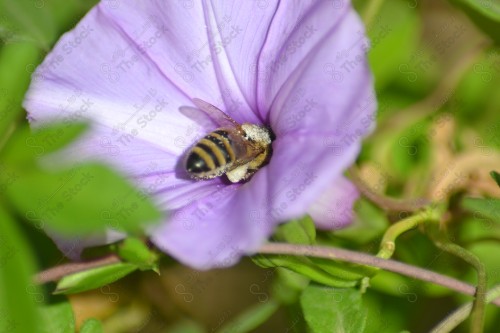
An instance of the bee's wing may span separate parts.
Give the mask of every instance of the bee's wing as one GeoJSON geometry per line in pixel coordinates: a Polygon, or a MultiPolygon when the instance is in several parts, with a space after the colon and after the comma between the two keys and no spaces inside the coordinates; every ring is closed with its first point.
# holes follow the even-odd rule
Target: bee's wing
{"type": "Polygon", "coordinates": [[[200,110],[204,112],[210,118],[221,127],[233,128],[234,127],[240,127],[240,124],[233,119],[221,110],[214,106],[209,103],[197,98],[193,98],[193,102],[196,107],[200,110]]]}
{"type": "Polygon", "coordinates": [[[220,123],[212,117],[198,108],[190,106],[180,106],[179,111],[185,116],[194,121],[203,128],[207,130],[212,130],[216,128],[220,127],[220,123]]]}

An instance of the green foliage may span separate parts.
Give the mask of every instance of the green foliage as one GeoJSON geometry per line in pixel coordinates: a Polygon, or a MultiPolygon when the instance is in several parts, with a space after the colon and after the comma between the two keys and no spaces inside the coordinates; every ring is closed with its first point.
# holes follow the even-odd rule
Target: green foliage
{"type": "Polygon", "coordinates": [[[117,263],[115,264],[107,265],[91,269],[65,276],[58,283],[54,294],[72,294],[94,289],[107,285],[116,281],[138,269],[136,265],[125,263],[117,263]]]}
{"type": "Polygon", "coordinates": [[[67,300],[63,300],[52,304],[42,306],[40,310],[42,318],[41,325],[43,333],[52,333],[56,332],[61,333],[75,333],[75,320],[71,305],[67,300]]]}
{"type": "Polygon", "coordinates": [[[465,197],[462,201],[462,206],[466,209],[475,214],[478,214],[487,218],[496,223],[500,222],[500,199],[490,198],[486,199],[465,197]]]}
{"type": "MultiPolygon", "coordinates": [[[[372,269],[357,265],[354,265],[315,258],[310,258],[303,256],[292,256],[269,254],[254,256],[252,260],[260,266],[265,268],[282,267],[303,275],[308,278],[319,283],[335,287],[350,287],[355,286],[362,277],[367,273],[372,273],[372,269]]],[[[308,216],[300,220],[294,220],[279,226],[274,235],[275,240],[289,243],[311,245],[315,244],[315,231],[313,222],[308,216]]]]}
{"type": "Polygon", "coordinates": [[[314,244],[316,237],[316,232],[313,220],[308,216],[307,216],[299,220],[293,220],[281,225],[276,231],[274,235],[276,240],[285,241],[290,243],[301,244],[314,244]]]}
{"type": "Polygon", "coordinates": [[[124,260],[137,266],[141,270],[153,270],[159,274],[158,261],[158,254],[152,251],[139,239],[131,237],[127,237],[121,244],[117,245],[117,252],[120,257],[124,260]]]}
{"type": "Polygon", "coordinates": [[[351,332],[356,333],[363,332],[366,324],[367,312],[362,304],[361,293],[354,289],[341,289],[317,286],[312,284],[305,289],[301,297],[300,301],[307,324],[312,333],[335,332],[351,332]]]}
{"type": "Polygon", "coordinates": [[[92,319],[87,319],[83,324],[80,330],[80,333],[104,333],[103,329],[102,324],[99,320],[91,318],[92,319]]]}
{"type": "Polygon", "coordinates": [[[500,4],[495,1],[459,0],[449,0],[450,2],[458,7],[466,13],[469,18],[473,21],[475,25],[488,35],[498,44],[500,44],[500,4]]]}
{"type": "Polygon", "coordinates": [[[45,5],[49,10],[51,12],[52,18],[56,25],[59,33],[67,30],[73,27],[76,22],[93,6],[98,3],[98,0],[52,0],[45,2],[45,5]]]}
{"type": "MultiPolygon", "coordinates": [[[[352,278],[352,280],[340,278],[336,276],[332,276],[331,274],[319,267],[313,264],[308,258],[295,256],[265,255],[259,255],[252,258],[253,261],[258,265],[265,268],[281,267],[286,268],[292,271],[300,274],[316,282],[330,286],[341,287],[351,287],[357,284],[358,275],[356,274],[347,276],[348,278],[352,278]]],[[[349,273],[344,272],[344,278],[349,273]]]]}
{"type": "Polygon", "coordinates": [[[46,297],[41,292],[40,288],[32,282],[32,277],[35,271],[35,264],[33,261],[33,255],[26,240],[18,228],[15,222],[8,213],[3,206],[0,205],[0,288],[0,332],[39,332],[40,313],[37,308],[37,304],[42,303],[46,297]]]}
{"type": "Polygon", "coordinates": [[[385,1],[378,15],[375,19],[372,26],[367,32],[371,42],[369,57],[370,65],[375,77],[375,85],[377,91],[381,91],[403,71],[408,70],[407,62],[413,52],[415,52],[420,31],[420,22],[416,10],[403,2],[393,1],[385,1]]]}
{"type": "MultiPolygon", "coordinates": [[[[132,186],[128,181],[106,166],[92,163],[76,165],[71,168],[41,168],[40,160],[47,155],[63,147],[83,133],[87,126],[80,123],[57,123],[48,125],[31,133],[27,127],[20,129],[10,138],[0,156],[4,162],[5,173],[0,174],[1,181],[10,185],[5,188],[8,198],[22,215],[39,227],[47,226],[63,234],[72,235],[80,235],[112,228],[137,233],[141,228],[141,224],[156,221],[162,216],[147,196],[132,186]]],[[[50,163],[50,158],[43,161],[50,163]]]]}
{"type": "Polygon", "coordinates": [[[35,168],[40,158],[41,158],[64,147],[77,138],[87,130],[88,125],[84,123],[52,123],[40,128],[31,131],[28,126],[24,126],[14,133],[9,141],[0,153],[0,158],[17,169],[21,169],[25,170],[31,168],[35,168]]]}
{"type": "Polygon", "coordinates": [[[53,21],[52,14],[44,4],[44,1],[18,0],[19,1],[0,0],[0,13],[2,13],[0,24],[0,38],[13,41],[29,41],[47,50],[56,37],[56,27],[53,21]]]}
{"type": "Polygon", "coordinates": [[[140,231],[141,224],[157,221],[161,215],[148,198],[108,167],[102,165],[89,163],[80,165],[68,170],[53,172],[45,172],[41,170],[33,170],[20,175],[14,184],[8,188],[6,192],[12,202],[20,212],[39,227],[47,226],[64,234],[71,235],[80,235],[112,228],[136,233],[140,231]]]}
{"type": "Polygon", "coordinates": [[[35,45],[28,43],[5,44],[0,50],[0,148],[5,142],[5,136],[15,128],[15,122],[21,117],[22,111],[21,104],[25,91],[28,87],[30,80],[30,75],[26,68],[34,68],[39,62],[41,55],[39,50],[35,45]]]}
{"type": "Polygon", "coordinates": [[[277,273],[272,286],[272,292],[273,298],[280,302],[281,304],[290,305],[297,301],[302,291],[306,288],[309,283],[309,279],[302,275],[287,269],[277,267],[273,270],[277,273]]]}

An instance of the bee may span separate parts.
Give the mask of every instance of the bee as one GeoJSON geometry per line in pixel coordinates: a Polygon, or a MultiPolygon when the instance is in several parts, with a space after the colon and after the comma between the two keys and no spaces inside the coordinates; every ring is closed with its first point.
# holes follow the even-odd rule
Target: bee
{"type": "Polygon", "coordinates": [[[249,178],[262,167],[268,163],[272,153],[272,131],[266,127],[248,123],[240,124],[218,108],[200,99],[194,98],[193,102],[196,108],[183,106],[180,111],[191,118],[201,112],[220,127],[206,135],[190,148],[185,156],[184,167],[190,177],[197,180],[208,179],[219,177],[225,174],[231,182],[236,183],[249,178]]]}

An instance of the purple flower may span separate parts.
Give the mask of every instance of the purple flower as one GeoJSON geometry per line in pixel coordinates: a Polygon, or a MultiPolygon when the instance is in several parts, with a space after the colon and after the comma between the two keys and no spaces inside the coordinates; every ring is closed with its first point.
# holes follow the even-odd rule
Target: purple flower
{"type": "Polygon", "coordinates": [[[165,221],[148,232],[155,245],[184,263],[200,269],[234,264],[241,255],[255,251],[271,233],[277,224],[310,213],[320,228],[338,228],[350,223],[352,206],[359,193],[341,174],[354,161],[360,149],[360,141],[372,128],[376,106],[371,75],[366,60],[367,41],[362,23],[348,1],[139,1],[102,1],[71,31],[63,36],[35,73],[25,104],[34,125],[57,119],[65,121],[89,119],[93,122],[92,130],[65,152],[70,159],[102,159],[126,173],[167,212],[165,221]],[[192,98],[198,98],[216,106],[238,122],[269,126],[275,134],[270,161],[247,181],[233,184],[224,177],[198,181],[181,176],[184,157],[191,146],[217,127],[187,117],[178,110],[183,106],[193,106],[192,98]]]}

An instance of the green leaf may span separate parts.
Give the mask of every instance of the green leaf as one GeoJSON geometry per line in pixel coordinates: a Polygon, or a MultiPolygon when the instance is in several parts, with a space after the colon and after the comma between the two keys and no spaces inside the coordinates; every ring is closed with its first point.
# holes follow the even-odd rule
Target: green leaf
{"type": "Polygon", "coordinates": [[[242,333],[251,332],[262,324],[272,316],[279,308],[279,303],[270,299],[268,302],[257,304],[241,313],[235,318],[230,321],[216,332],[220,333],[242,333]]]}
{"type": "Polygon", "coordinates": [[[0,38],[8,40],[24,40],[33,42],[43,49],[48,50],[56,37],[56,28],[53,22],[51,14],[48,10],[43,1],[19,0],[14,1],[8,0],[0,0],[0,11],[1,15],[0,26],[0,38]]]}
{"type": "MultiPolygon", "coordinates": [[[[282,267],[302,275],[316,282],[330,286],[337,287],[351,287],[356,285],[358,280],[358,275],[354,274],[350,277],[353,279],[344,279],[330,274],[318,266],[312,263],[308,258],[301,256],[270,255],[262,255],[260,254],[251,258],[258,265],[265,268],[282,267]]],[[[348,275],[348,272],[344,273],[348,275]]]]}
{"type": "Polygon", "coordinates": [[[66,300],[59,302],[41,307],[42,322],[42,333],[51,333],[55,332],[62,333],[75,333],[75,320],[72,309],[71,304],[66,300]]]}
{"type": "Polygon", "coordinates": [[[123,178],[106,166],[97,164],[81,164],[68,171],[62,171],[49,173],[38,170],[19,175],[18,179],[5,189],[9,198],[20,212],[24,216],[38,227],[48,226],[52,229],[67,235],[81,235],[104,230],[110,228],[132,232],[140,232],[142,225],[156,221],[162,216],[147,196],[136,189],[123,178]]]}
{"type": "MultiPolygon", "coordinates": [[[[341,263],[331,263],[326,260],[315,258],[308,258],[304,256],[296,256],[274,255],[270,254],[268,255],[260,255],[253,257],[254,262],[261,266],[266,268],[277,267],[283,267],[300,274],[316,282],[331,286],[340,287],[351,287],[357,284],[358,280],[365,276],[360,273],[347,264],[341,263]],[[345,265],[348,270],[343,270],[341,265],[345,265]]],[[[315,243],[316,234],[314,224],[309,216],[299,220],[293,220],[279,226],[276,231],[273,238],[277,240],[295,244],[306,244],[311,245],[315,243]]],[[[358,271],[363,272],[367,269],[358,265],[358,271]]]]}
{"type": "Polygon", "coordinates": [[[487,199],[475,198],[471,198],[467,197],[462,200],[462,206],[466,209],[474,213],[474,214],[478,214],[487,218],[496,223],[500,222],[500,199],[489,198],[487,199]]]}
{"type": "Polygon", "coordinates": [[[123,242],[118,245],[117,250],[118,255],[124,260],[135,265],[139,267],[140,270],[153,270],[159,274],[158,263],[158,254],[150,250],[144,243],[144,242],[137,238],[129,237],[124,240],[123,242]]]}
{"type": "Polygon", "coordinates": [[[63,277],[58,283],[54,294],[72,294],[94,289],[107,285],[116,281],[138,269],[136,265],[125,263],[115,263],[117,264],[108,265],[80,272],[63,277]]]}
{"type": "Polygon", "coordinates": [[[28,126],[24,126],[13,135],[0,155],[5,162],[16,167],[28,167],[35,162],[35,158],[40,158],[47,154],[54,152],[67,145],[81,135],[89,126],[85,123],[52,123],[32,131],[28,126]]]}
{"type": "Polygon", "coordinates": [[[272,292],[273,298],[277,300],[282,304],[286,304],[288,305],[296,303],[302,291],[306,288],[309,283],[309,279],[300,274],[294,272],[290,270],[278,267],[274,269],[277,273],[277,277],[273,281],[272,288],[272,292]]]}
{"type": "MultiPolygon", "coordinates": [[[[351,287],[356,285],[360,279],[367,275],[373,275],[376,270],[363,266],[343,263],[325,259],[301,256],[265,255],[260,255],[254,258],[254,262],[263,267],[283,267],[291,270],[319,283],[337,287],[351,287]]],[[[309,216],[299,220],[293,220],[279,226],[276,231],[273,238],[277,240],[295,244],[305,244],[312,245],[315,243],[316,235],[314,224],[309,216]]]]}
{"type": "Polygon", "coordinates": [[[104,332],[103,329],[102,324],[99,320],[92,318],[85,320],[80,330],[80,333],[100,333],[104,332]]]}
{"type": "Polygon", "coordinates": [[[283,224],[278,227],[274,235],[274,238],[279,241],[284,241],[289,243],[300,244],[315,244],[316,232],[314,223],[310,217],[307,216],[299,220],[293,220],[283,224]]]}
{"type": "Polygon", "coordinates": [[[37,309],[36,304],[44,301],[45,297],[37,286],[32,282],[32,278],[35,272],[35,264],[33,260],[34,255],[31,252],[27,242],[17,227],[15,222],[6,211],[3,206],[0,206],[0,308],[0,332],[39,332],[40,315],[37,309]]]}
{"type": "Polygon", "coordinates": [[[499,173],[495,171],[491,171],[490,174],[491,176],[495,181],[500,188],[500,173],[499,173]]]}
{"type": "Polygon", "coordinates": [[[20,116],[23,111],[21,105],[22,100],[30,81],[30,74],[26,68],[34,68],[38,63],[40,59],[40,51],[33,45],[28,43],[4,44],[0,49],[0,148],[4,143],[4,137],[10,128],[14,128],[14,123],[20,116]]]}
{"type": "Polygon", "coordinates": [[[366,324],[367,312],[362,305],[361,293],[353,289],[341,289],[322,287],[315,285],[309,285],[304,291],[300,300],[306,322],[312,333],[337,332],[351,332],[356,333],[363,332],[366,324]]]}
{"type": "Polygon", "coordinates": [[[474,23],[474,24],[493,39],[495,43],[500,44],[500,4],[495,1],[460,0],[450,0],[451,3],[463,10],[474,23]]]}
{"type": "Polygon", "coordinates": [[[378,269],[372,267],[349,263],[336,261],[323,258],[310,258],[311,261],[316,265],[333,276],[340,278],[344,280],[351,280],[356,281],[361,279],[366,276],[371,276],[375,275],[378,271],[378,269]]]}

